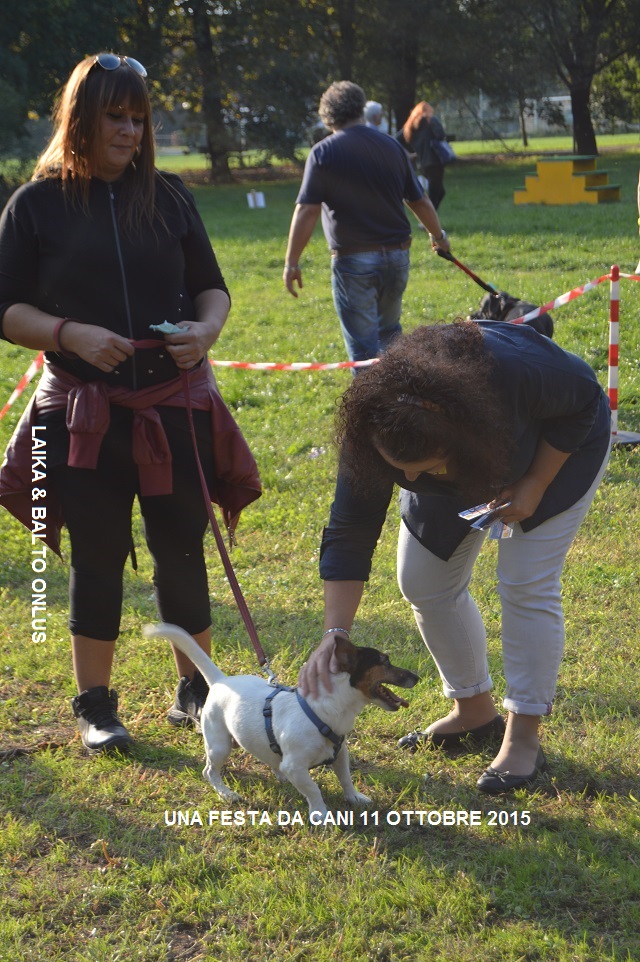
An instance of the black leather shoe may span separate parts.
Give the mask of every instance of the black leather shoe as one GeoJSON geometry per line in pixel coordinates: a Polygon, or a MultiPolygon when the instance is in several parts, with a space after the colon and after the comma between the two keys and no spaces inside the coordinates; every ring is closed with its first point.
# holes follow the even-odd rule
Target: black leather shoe
{"type": "Polygon", "coordinates": [[[86,749],[91,753],[115,751],[127,751],[132,743],[131,737],[117,716],[118,700],[117,692],[104,686],[99,686],[84,691],[72,699],[72,706],[74,714],[77,719],[82,741],[86,749]]]}
{"type": "Polygon", "coordinates": [[[403,736],[397,743],[399,747],[415,752],[421,742],[427,745],[441,748],[447,751],[458,749],[466,745],[473,747],[482,745],[498,736],[503,736],[505,729],[505,723],[501,715],[497,715],[490,722],[470,730],[452,733],[415,731],[403,736]]]}
{"type": "Polygon", "coordinates": [[[175,696],[174,704],[168,713],[168,722],[177,727],[194,727],[199,731],[201,730],[200,721],[202,708],[208,695],[209,689],[204,678],[197,669],[192,680],[185,676],[180,679],[175,696]]]}
{"type": "Polygon", "coordinates": [[[548,764],[543,751],[539,748],[534,769],[529,775],[523,776],[511,775],[509,771],[499,771],[489,767],[480,777],[477,782],[477,788],[482,792],[493,795],[506,794],[518,788],[532,785],[540,774],[548,769],[548,764]]]}

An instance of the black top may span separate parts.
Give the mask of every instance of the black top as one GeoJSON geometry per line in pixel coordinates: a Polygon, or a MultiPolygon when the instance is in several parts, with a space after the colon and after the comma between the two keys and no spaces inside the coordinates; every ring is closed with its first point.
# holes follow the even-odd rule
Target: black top
{"type": "Polygon", "coordinates": [[[407,142],[402,129],[396,134],[396,138],[409,152],[417,155],[420,167],[424,170],[429,167],[436,166],[442,166],[442,162],[432,147],[433,140],[444,141],[446,136],[441,121],[434,114],[430,121],[424,116],[412,134],[411,141],[407,142]]]}
{"type": "MultiPolygon", "coordinates": [[[[193,299],[205,289],[219,289],[228,292],[205,228],[192,197],[177,175],[156,173],[156,204],[160,217],[131,236],[119,224],[120,183],[91,179],[87,209],[64,194],[60,179],[45,179],[22,185],[9,200],[0,220],[0,337],[4,313],[12,303],[27,303],[53,315],[102,326],[135,341],[163,336],[149,330],[149,325],[195,319],[193,299]]],[[[178,377],[178,367],[165,349],[139,350],[108,375],[82,360],[70,360],[52,352],[48,355],[56,364],[85,381],[101,379],[134,390],[178,377]]]]}
{"type": "Polygon", "coordinates": [[[360,123],[335,133],[319,142],[308,155],[301,187],[297,199],[298,204],[322,205],[322,223],[328,246],[334,250],[371,245],[392,246],[406,242],[412,232],[404,208],[404,200],[412,202],[419,200],[424,193],[411,167],[407,154],[392,137],[360,123]]]}
{"type": "MultiPolygon", "coordinates": [[[[572,453],[546,491],[536,512],[520,524],[526,532],[570,507],[585,494],[593,482],[607,453],[610,437],[610,412],[608,400],[591,368],[582,359],[560,348],[557,344],[523,325],[480,321],[486,344],[495,362],[494,387],[502,393],[512,417],[515,445],[511,461],[509,483],[521,478],[530,465],[541,437],[556,449],[572,453]]],[[[368,580],[373,553],[385,519],[395,483],[401,488],[401,518],[411,532],[425,547],[446,562],[470,530],[469,522],[459,518],[457,512],[473,506],[463,501],[452,483],[424,473],[413,482],[408,482],[402,471],[392,471],[392,478],[371,478],[366,492],[354,491],[339,472],[329,523],[323,534],[320,569],[323,580],[368,580]]]]}

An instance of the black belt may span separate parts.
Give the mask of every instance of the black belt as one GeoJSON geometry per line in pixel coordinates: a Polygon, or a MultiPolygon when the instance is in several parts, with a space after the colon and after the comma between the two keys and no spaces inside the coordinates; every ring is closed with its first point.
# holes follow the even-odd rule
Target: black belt
{"type": "Polygon", "coordinates": [[[411,237],[408,240],[400,244],[394,245],[375,245],[367,246],[345,247],[338,249],[331,249],[331,255],[334,257],[348,256],[361,253],[367,253],[371,252],[384,253],[399,250],[406,250],[410,248],[411,244],[411,237]]]}

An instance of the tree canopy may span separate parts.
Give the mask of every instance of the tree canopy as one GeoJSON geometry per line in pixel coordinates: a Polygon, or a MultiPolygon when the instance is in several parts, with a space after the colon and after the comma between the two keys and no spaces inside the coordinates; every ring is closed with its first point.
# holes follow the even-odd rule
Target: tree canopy
{"type": "Polygon", "coordinates": [[[334,79],[352,79],[388,107],[399,126],[418,99],[464,96],[481,88],[488,96],[517,103],[523,129],[527,102],[542,97],[551,84],[563,84],[571,98],[575,147],[581,153],[597,153],[592,113],[594,102],[601,115],[633,118],[639,108],[633,83],[640,54],[640,4],[635,0],[401,0],[201,0],[111,0],[109,6],[96,0],[24,0],[6,7],[0,20],[0,92],[4,108],[0,124],[0,150],[14,149],[29,116],[48,114],[54,96],[76,62],[86,54],[108,49],[131,53],[147,65],[155,101],[168,106],[185,103],[201,122],[214,178],[228,177],[228,157],[233,150],[255,148],[292,158],[313,119],[321,90],[334,79]]]}

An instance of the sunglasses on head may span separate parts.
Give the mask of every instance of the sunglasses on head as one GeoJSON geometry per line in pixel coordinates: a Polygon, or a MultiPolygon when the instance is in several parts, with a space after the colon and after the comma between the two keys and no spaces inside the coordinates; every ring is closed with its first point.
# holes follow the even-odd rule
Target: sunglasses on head
{"type": "Polygon", "coordinates": [[[141,63],[133,58],[126,56],[122,56],[111,53],[100,53],[95,57],[95,61],[100,67],[108,71],[116,70],[123,64],[127,65],[143,78],[147,77],[147,70],[141,63]]]}

